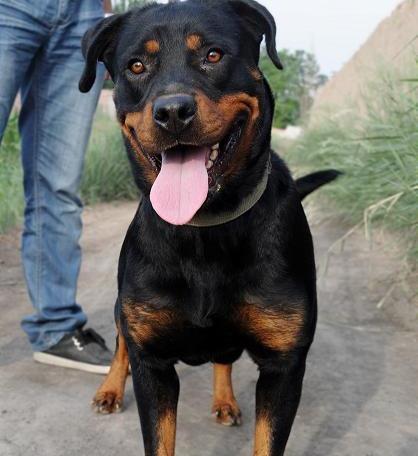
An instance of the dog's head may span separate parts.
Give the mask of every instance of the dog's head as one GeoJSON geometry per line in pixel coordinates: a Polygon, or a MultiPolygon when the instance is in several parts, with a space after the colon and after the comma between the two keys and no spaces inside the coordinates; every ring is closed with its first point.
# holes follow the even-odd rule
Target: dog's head
{"type": "Polygon", "coordinates": [[[166,5],[154,4],[105,19],[86,33],[82,44],[86,62],[85,70],[80,82],[80,91],[88,92],[95,81],[97,60],[104,62],[115,84],[114,97],[118,116],[138,184],[145,195],[149,194],[154,208],[160,217],[173,224],[187,224],[202,206],[209,211],[232,209],[262,179],[268,158],[273,101],[268,87],[258,67],[261,41],[265,35],[268,55],[277,67],[282,68],[275,46],[276,27],[273,17],[264,7],[251,0],[189,0],[166,5]]]}

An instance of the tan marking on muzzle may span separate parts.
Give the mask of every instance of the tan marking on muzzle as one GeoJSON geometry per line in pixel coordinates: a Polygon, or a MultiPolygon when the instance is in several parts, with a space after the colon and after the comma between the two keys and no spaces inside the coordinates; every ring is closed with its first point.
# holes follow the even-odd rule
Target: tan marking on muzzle
{"type": "MultiPolygon", "coordinates": [[[[209,99],[202,91],[196,93],[195,98],[197,106],[197,114],[191,125],[181,136],[178,140],[193,144],[215,144],[221,141],[229,132],[240,113],[246,113],[248,117],[239,145],[227,170],[223,173],[226,177],[239,171],[244,164],[257,132],[257,122],[260,117],[260,108],[258,98],[243,92],[225,95],[217,102],[209,99]]],[[[123,132],[136,152],[137,159],[145,174],[148,182],[153,183],[157,176],[157,172],[144,155],[143,150],[150,154],[159,153],[166,147],[174,145],[173,138],[166,136],[158,128],[153,118],[152,103],[148,102],[142,111],[126,114],[122,127],[123,132]]]]}
{"type": "Polygon", "coordinates": [[[243,165],[254,140],[257,130],[257,122],[260,117],[260,108],[258,98],[242,92],[226,95],[216,102],[211,100],[200,91],[196,96],[198,111],[198,115],[202,131],[202,136],[214,140],[209,140],[210,143],[214,143],[225,137],[229,132],[240,113],[247,113],[248,119],[237,150],[229,167],[225,172],[225,176],[233,174],[239,170],[243,165]]]}
{"type": "Polygon", "coordinates": [[[149,183],[153,184],[157,176],[157,172],[144,154],[141,145],[147,150],[147,145],[151,142],[154,146],[153,139],[153,132],[154,124],[152,116],[152,108],[151,104],[147,104],[144,110],[140,112],[135,112],[126,114],[124,122],[121,126],[122,131],[135,151],[135,157],[140,165],[145,177],[149,183]]]}

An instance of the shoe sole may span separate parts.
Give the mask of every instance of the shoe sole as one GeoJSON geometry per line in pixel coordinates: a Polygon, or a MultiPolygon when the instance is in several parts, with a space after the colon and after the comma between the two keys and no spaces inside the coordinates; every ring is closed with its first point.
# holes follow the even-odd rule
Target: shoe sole
{"type": "Polygon", "coordinates": [[[110,371],[110,366],[95,365],[72,360],[57,356],[41,352],[34,352],[33,357],[35,361],[44,364],[73,369],[90,373],[105,375],[110,371]]]}

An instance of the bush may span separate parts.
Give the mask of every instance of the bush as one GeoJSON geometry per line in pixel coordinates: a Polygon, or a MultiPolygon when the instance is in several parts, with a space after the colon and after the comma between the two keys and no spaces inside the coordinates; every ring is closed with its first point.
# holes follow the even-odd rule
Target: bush
{"type": "Polygon", "coordinates": [[[407,242],[410,255],[414,262],[418,261],[418,92],[418,81],[413,79],[403,80],[393,74],[389,74],[385,71],[380,73],[379,82],[369,89],[367,96],[367,108],[364,115],[341,113],[320,122],[306,132],[302,138],[291,147],[287,156],[291,166],[307,168],[315,170],[325,167],[333,167],[342,171],[346,174],[334,185],[323,190],[335,203],[335,209],[355,223],[364,222],[367,234],[373,225],[378,225],[391,230],[398,230],[407,242]]]}
{"type": "Polygon", "coordinates": [[[313,97],[318,88],[327,81],[327,77],[321,74],[318,64],[314,55],[302,50],[291,51],[284,49],[279,52],[280,58],[284,67],[284,71],[279,71],[273,64],[265,52],[262,53],[260,61],[260,68],[270,84],[271,89],[276,102],[274,114],[274,126],[278,128],[285,128],[289,125],[298,125],[307,115],[313,101],[313,97]]]}

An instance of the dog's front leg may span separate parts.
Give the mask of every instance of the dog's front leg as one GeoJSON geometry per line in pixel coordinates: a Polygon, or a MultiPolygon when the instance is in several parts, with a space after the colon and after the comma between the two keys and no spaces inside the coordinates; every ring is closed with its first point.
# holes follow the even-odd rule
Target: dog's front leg
{"type": "Polygon", "coordinates": [[[177,407],[179,392],[179,380],[174,365],[152,365],[141,359],[141,353],[135,353],[133,357],[131,348],[129,350],[132,374],[135,394],[140,418],[146,456],[174,456],[175,452],[176,417],[177,407]]]}
{"type": "Polygon", "coordinates": [[[286,445],[301,397],[302,383],[305,370],[305,363],[306,355],[291,355],[293,360],[283,361],[271,360],[260,365],[260,373],[256,390],[256,424],[254,456],[283,456],[286,445]]]}
{"type": "Polygon", "coordinates": [[[241,424],[241,412],[233,391],[232,378],[232,364],[224,364],[214,363],[213,395],[212,415],[215,415],[217,423],[227,426],[236,426],[241,424]]]}
{"type": "Polygon", "coordinates": [[[116,348],[114,357],[111,366],[110,371],[94,396],[92,403],[93,409],[98,413],[107,414],[121,411],[125,388],[126,380],[129,370],[129,364],[127,348],[125,338],[118,329],[118,334],[116,340],[116,348]]]}

